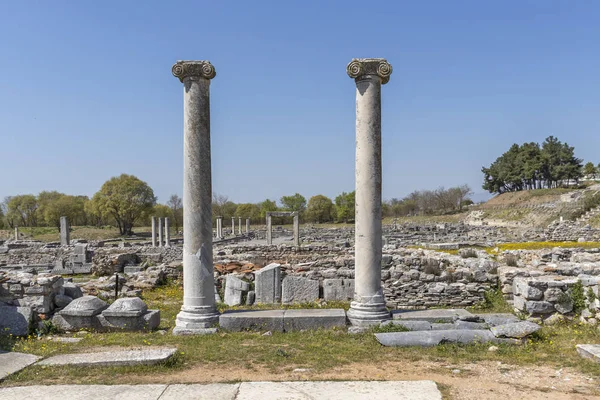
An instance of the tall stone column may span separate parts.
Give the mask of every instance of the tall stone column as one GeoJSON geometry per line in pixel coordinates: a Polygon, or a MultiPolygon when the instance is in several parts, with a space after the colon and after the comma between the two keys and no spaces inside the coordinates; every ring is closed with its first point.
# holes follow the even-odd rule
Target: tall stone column
{"type": "Polygon", "coordinates": [[[239,235],[242,235],[242,218],[240,217],[238,217],[238,231],[239,235]]]}
{"type": "Polygon", "coordinates": [[[70,229],[68,220],[66,216],[61,216],[60,219],[60,239],[61,245],[69,245],[70,243],[70,229]]]}
{"type": "Polygon", "coordinates": [[[348,318],[353,325],[364,326],[377,324],[384,320],[390,319],[390,314],[386,307],[381,282],[382,236],[382,178],[381,155],[381,85],[388,82],[392,71],[391,65],[384,59],[354,59],[347,65],[347,73],[356,82],[356,150],[355,183],[356,187],[355,214],[355,288],[354,299],[348,312],[348,318]]]}
{"type": "Polygon", "coordinates": [[[217,330],[213,326],[218,322],[219,314],[215,307],[212,240],[212,185],[210,131],[210,113],[209,94],[210,80],[216,76],[215,69],[209,61],[178,61],[172,68],[172,73],[184,84],[184,152],[183,231],[184,235],[183,254],[183,272],[184,288],[183,305],[176,319],[176,326],[173,331],[174,334],[200,334],[213,333],[217,330]]]}
{"type": "Polygon", "coordinates": [[[163,247],[163,218],[159,217],[158,220],[158,245],[159,247],[163,247]]]}
{"type": "Polygon", "coordinates": [[[266,237],[267,245],[271,245],[272,243],[272,218],[270,214],[268,213],[267,212],[266,219],[266,237]]]}
{"type": "Polygon", "coordinates": [[[170,219],[167,217],[165,217],[165,247],[170,247],[170,219]]]}
{"type": "Polygon", "coordinates": [[[235,219],[233,216],[231,220],[232,222],[232,235],[235,236],[235,219]]]}
{"type": "Polygon", "coordinates": [[[152,243],[152,247],[156,247],[156,219],[153,215],[151,218],[151,227],[152,243]]]}
{"type": "Polygon", "coordinates": [[[250,231],[250,218],[246,218],[246,233],[249,233],[250,231]]]}
{"type": "Polygon", "coordinates": [[[14,229],[15,235],[15,240],[19,240],[19,227],[17,226],[16,225],[14,229]]]}
{"type": "Polygon", "coordinates": [[[217,227],[217,238],[221,239],[223,238],[222,223],[223,218],[222,216],[218,216],[216,217],[217,227]]]}
{"type": "Polygon", "coordinates": [[[300,243],[299,222],[299,215],[296,211],[293,216],[293,226],[294,244],[296,247],[300,247],[300,243]]]}

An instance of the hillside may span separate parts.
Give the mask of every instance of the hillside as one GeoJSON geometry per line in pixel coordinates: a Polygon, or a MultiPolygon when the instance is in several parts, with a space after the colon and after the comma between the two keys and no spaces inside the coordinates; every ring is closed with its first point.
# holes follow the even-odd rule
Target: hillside
{"type": "Polygon", "coordinates": [[[476,225],[485,224],[495,226],[503,226],[517,228],[544,228],[553,221],[562,218],[566,220],[575,220],[580,219],[580,223],[595,225],[600,223],[600,219],[591,214],[589,218],[580,218],[585,215],[585,204],[591,197],[596,196],[600,193],[600,185],[593,185],[584,189],[568,189],[564,188],[546,189],[505,193],[496,196],[485,203],[474,207],[465,219],[465,223],[476,225]]]}

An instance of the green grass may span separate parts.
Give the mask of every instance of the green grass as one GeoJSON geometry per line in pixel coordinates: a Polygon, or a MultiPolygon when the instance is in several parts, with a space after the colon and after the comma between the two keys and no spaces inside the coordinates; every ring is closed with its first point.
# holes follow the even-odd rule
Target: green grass
{"type": "MultiPolygon", "coordinates": [[[[35,354],[46,357],[58,354],[84,352],[89,349],[135,348],[162,346],[175,346],[179,351],[176,358],[167,364],[154,366],[80,368],[64,367],[30,367],[8,378],[0,386],[11,385],[64,383],[111,384],[131,382],[142,383],[168,382],[174,375],[192,368],[200,367],[217,371],[235,364],[246,370],[268,371],[273,374],[287,373],[296,368],[308,368],[316,374],[313,379],[333,368],[358,363],[372,364],[375,359],[380,366],[388,362],[412,362],[421,360],[444,363],[465,364],[483,361],[496,361],[511,365],[537,365],[541,363],[558,368],[571,367],[600,379],[600,364],[580,358],[575,349],[575,343],[600,343],[600,329],[578,324],[562,324],[542,329],[522,346],[499,344],[497,352],[489,352],[487,344],[467,345],[447,344],[430,348],[389,348],[379,345],[372,331],[355,335],[346,334],[345,329],[282,333],[273,332],[271,336],[263,336],[261,332],[226,332],[205,336],[172,336],[170,332],[100,333],[84,333],[82,342],[72,344],[59,343],[31,336],[26,338],[3,337],[0,341],[1,348],[35,354]]],[[[161,329],[171,329],[181,305],[181,289],[175,283],[143,293],[150,308],[161,308],[161,329]]],[[[473,311],[480,312],[505,312],[507,305],[498,292],[486,294],[486,303],[473,311]]],[[[375,331],[397,331],[396,327],[381,327],[375,331]]]]}

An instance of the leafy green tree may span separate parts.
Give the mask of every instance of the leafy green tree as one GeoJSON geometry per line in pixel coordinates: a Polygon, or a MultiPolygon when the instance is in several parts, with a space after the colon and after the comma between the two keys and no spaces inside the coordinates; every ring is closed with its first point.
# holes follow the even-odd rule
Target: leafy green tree
{"type": "Polygon", "coordinates": [[[583,174],[588,177],[592,179],[595,179],[597,174],[597,170],[593,163],[591,162],[589,162],[585,164],[583,168],[583,174]]]}
{"type": "Polygon", "coordinates": [[[20,195],[9,197],[7,205],[7,216],[13,223],[12,227],[16,226],[30,227],[37,226],[37,213],[38,205],[36,196],[30,194],[28,195],[20,195]]]}
{"type": "Polygon", "coordinates": [[[170,196],[168,203],[167,201],[167,206],[169,206],[171,210],[171,215],[173,219],[173,225],[176,232],[179,232],[179,228],[183,223],[183,203],[181,198],[176,194],[170,196]]]}
{"type": "Polygon", "coordinates": [[[86,222],[85,204],[86,196],[74,196],[61,194],[58,196],[54,196],[50,199],[45,200],[43,208],[43,217],[48,227],[49,226],[53,226],[60,227],[60,217],[64,216],[67,217],[71,225],[77,225],[86,222]]]}
{"type": "Polygon", "coordinates": [[[236,209],[234,215],[237,218],[241,217],[243,219],[250,218],[252,222],[259,222],[260,218],[261,209],[260,209],[259,205],[250,203],[245,203],[243,204],[238,204],[236,209]]]}
{"type": "Polygon", "coordinates": [[[331,221],[333,218],[334,205],[331,199],[323,195],[317,195],[309,198],[306,214],[308,220],[312,222],[322,223],[331,221]]]}
{"type": "Polygon", "coordinates": [[[335,198],[336,211],[337,221],[340,222],[342,221],[347,223],[355,218],[355,191],[348,193],[344,192],[339,195],[335,198]]]}
{"type": "Polygon", "coordinates": [[[258,204],[258,205],[260,209],[260,217],[263,221],[266,217],[266,213],[269,211],[277,211],[278,209],[276,202],[268,199],[267,199],[262,202],[258,204]]]}
{"type": "Polygon", "coordinates": [[[298,193],[293,194],[295,195],[287,196],[283,196],[280,200],[283,209],[287,211],[298,211],[302,215],[306,209],[307,203],[305,197],[298,193]]]}
{"type": "Polygon", "coordinates": [[[153,191],[147,183],[132,175],[123,174],[118,177],[114,177],[104,183],[99,192],[94,195],[94,200],[97,202],[99,209],[103,215],[109,215],[113,217],[122,235],[130,235],[135,222],[146,213],[152,209],[156,203],[156,199],[153,191]]]}

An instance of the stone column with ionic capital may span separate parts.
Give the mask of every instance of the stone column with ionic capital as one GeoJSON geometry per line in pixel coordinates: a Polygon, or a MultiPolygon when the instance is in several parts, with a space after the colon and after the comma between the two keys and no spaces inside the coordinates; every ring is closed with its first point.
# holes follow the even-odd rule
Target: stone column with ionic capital
{"type": "Polygon", "coordinates": [[[381,281],[382,239],[382,206],[381,115],[381,86],[389,81],[393,69],[385,59],[374,59],[354,59],[347,65],[347,73],[356,82],[356,136],[355,187],[356,191],[355,210],[355,288],[354,299],[347,314],[352,325],[363,326],[374,325],[391,318],[386,306],[381,281]]]}
{"type": "Polygon", "coordinates": [[[203,334],[216,332],[214,326],[218,323],[219,315],[215,304],[213,266],[212,235],[212,186],[210,128],[210,108],[209,95],[210,81],[217,75],[213,66],[209,61],[178,61],[172,68],[172,74],[184,84],[184,127],[183,224],[184,241],[183,248],[183,305],[176,319],[176,325],[173,334],[203,334]]]}

